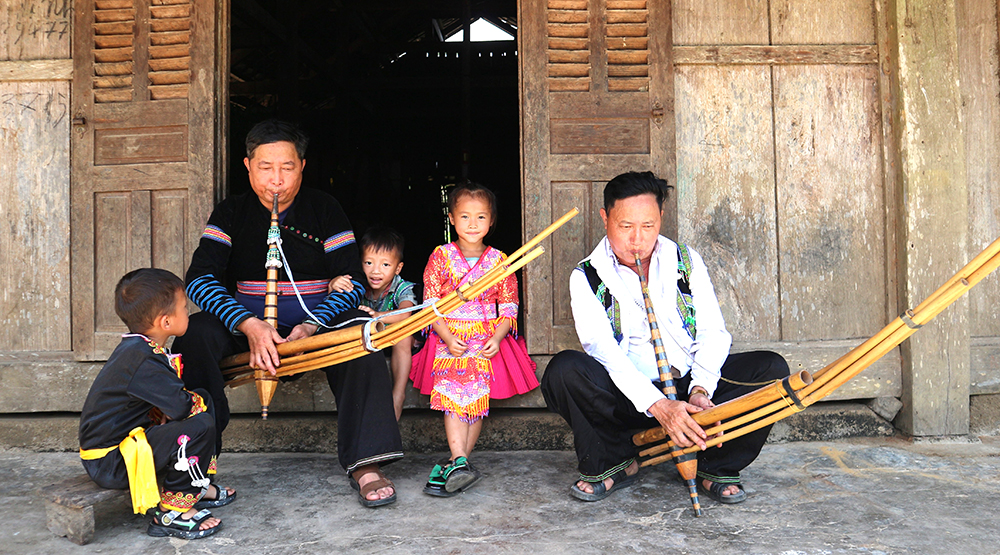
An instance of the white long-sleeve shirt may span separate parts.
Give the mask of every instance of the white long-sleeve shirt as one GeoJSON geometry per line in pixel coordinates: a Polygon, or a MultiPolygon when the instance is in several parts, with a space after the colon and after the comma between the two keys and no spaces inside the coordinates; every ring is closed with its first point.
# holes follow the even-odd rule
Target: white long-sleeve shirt
{"type": "MultiPolygon", "coordinates": [[[[659,377],[638,274],[618,261],[605,236],[588,258],[610,292],[620,305],[622,341],[615,340],[613,328],[602,303],[592,290],[584,272],[578,268],[572,272],[570,280],[571,305],[577,333],[585,352],[603,365],[616,385],[640,412],[647,412],[649,407],[665,396],[653,384],[659,377]]],[[[693,341],[684,328],[677,307],[677,281],[679,277],[676,243],[659,235],[650,260],[648,287],[668,361],[684,375],[691,373],[691,387],[702,385],[712,397],[721,374],[720,369],[728,355],[731,343],[713,287],[703,260],[695,251],[689,249],[692,269],[689,280],[696,316],[697,339],[693,341]]]]}

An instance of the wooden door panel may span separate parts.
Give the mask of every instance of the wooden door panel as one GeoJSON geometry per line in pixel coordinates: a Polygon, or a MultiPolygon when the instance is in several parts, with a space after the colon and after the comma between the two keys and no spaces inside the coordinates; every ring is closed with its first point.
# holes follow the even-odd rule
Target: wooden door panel
{"type": "MultiPolygon", "coordinates": [[[[581,215],[552,237],[546,256],[525,271],[527,339],[531,353],[544,354],[579,346],[569,307],[568,278],[573,267],[592,250],[604,233],[598,211],[603,202],[603,186],[609,180],[622,172],[651,170],[668,179],[673,173],[673,92],[670,50],[670,3],[639,0],[524,0],[521,5],[521,40],[522,126],[525,236],[529,238],[573,206],[581,209],[581,215]]],[[[676,213],[670,204],[665,213],[665,233],[675,232],[676,213]]]]}
{"type": "Polygon", "coordinates": [[[675,74],[677,134],[677,180],[679,236],[701,254],[707,265],[729,330],[737,341],[781,339],[778,279],[777,228],[774,185],[774,151],[772,117],[771,71],[769,66],[698,66],[677,66],[675,74]]]}
{"type": "Polygon", "coordinates": [[[211,75],[215,72],[215,3],[209,0],[75,0],[74,51],[73,132],[73,214],[74,353],[81,359],[103,359],[112,350],[124,328],[113,311],[113,288],[122,274],[135,268],[152,266],[167,269],[181,276],[197,241],[194,222],[202,223],[211,206],[215,181],[215,92],[211,85],[192,83],[192,74],[211,75]]]}
{"type": "Polygon", "coordinates": [[[884,193],[882,181],[880,116],[873,108],[878,106],[876,67],[867,65],[782,66],[774,68],[777,205],[778,209],[783,339],[793,341],[820,339],[867,337],[882,328],[886,311],[884,193]]]}

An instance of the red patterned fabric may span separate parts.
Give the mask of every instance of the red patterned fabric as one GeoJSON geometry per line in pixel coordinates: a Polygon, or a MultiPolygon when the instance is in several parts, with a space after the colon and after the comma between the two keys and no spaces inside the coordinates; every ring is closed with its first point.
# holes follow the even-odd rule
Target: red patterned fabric
{"type": "MultiPolygon", "coordinates": [[[[448,315],[446,322],[450,332],[467,344],[467,351],[460,357],[452,356],[444,342],[432,331],[423,350],[414,357],[410,378],[421,392],[431,395],[431,408],[453,413],[463,420],[473,422],[488,414],[490,398],[505,398],[524,393],[538,386],[534,364],[527,355],[523,340],[516,340],[516,321],[518,306],[516,277],[511,275],[448,315]],[[511,330],[501,343],[500,353],[491,359],[483,358],[480,353],[499,325],[505,321],[510,322],[511,330]]],[[[425,298],[440,298],[471,281],[480,278],[507,257],[498,250],[488,246],[476,263],[471,267],[455,243],[439,246],[432,254],[424,271],[425,298]]]]}

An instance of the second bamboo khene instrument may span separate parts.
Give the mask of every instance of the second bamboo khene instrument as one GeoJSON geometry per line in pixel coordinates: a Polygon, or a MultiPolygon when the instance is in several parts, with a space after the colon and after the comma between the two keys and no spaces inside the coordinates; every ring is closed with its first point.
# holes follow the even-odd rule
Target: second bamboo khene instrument
{"type": "MultiPolygon", "coordinates": [[[[483,276],[457,289],[406,319],[390,326],[384,327],[376,320],[365,325],[284,343],[279,346],[279,354],[304,353],[282,358],[275,377],[288,376],[345,362],[388,347],[427,326],[440,317],[456,309],[469,300],[475,298],[543,253],[543,249],[536,246],[556,230],[578,214],[578,210],[574,208],[547,227],[483,276]]],[[[229,379],[227,385],[234,387],[254,381],[254,370],[245,365],[250,357],[246,353],[225,359],[227,367],[222,374],[229,379]]],[[[262,407],[266,400],[261,396],[262,407]]]]}
{"type": "MultiPolygon", "coordinates": [[[[775,384],[767,385],[746,395],[693,415],[694,420],[704,427],[723,420],[722,425],[706,428],[706,433],[714,435],[725,431],[725,436],[711,438],[706,444],[710,447],[769,425],[802,410],[827,396],[893,349],[940,313],[1000,266],[1000,239],[997,239],[944,284],[916,307],[905,311],[872,337],[811,376],[803,371],[775,384]]],[[[670,441],[641,450],[640,457],[646,457],[641,466],[650,466],[673,459],[680,454],[692,453],[698,450],[698,446],[677,450],[670,441]]],[[[666,436],[661,427],[634,434],[633,443],[641,446],[664,440],[666,436]]]]}

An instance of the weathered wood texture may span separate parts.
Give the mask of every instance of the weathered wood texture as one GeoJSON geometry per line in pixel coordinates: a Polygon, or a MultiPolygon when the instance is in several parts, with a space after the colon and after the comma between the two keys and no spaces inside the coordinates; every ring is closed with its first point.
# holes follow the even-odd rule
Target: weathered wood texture
{"type": "Polygon", "coordinates": [[[101,360],[114,348],[124,327],[113,310],[113,288],[122,274],[139,267],[156,266],[182,275],[213,204],[215,159],[215,47],[215,3],[208,0],[179,1],[166,4],[145,0],[118,9],[114,5],[78,0],[76,6],[73,105],[74,124],[73,143],[73,217],[74,353],[80,359],[101,360]]]}
{"type": "Polygon", "coordinates": [[[56,60],[0,61],[0,82],[31,81],[70,80],[72,76],[72,70],[73,64],[71,59],[56,60]]]}
{"type": "Polygon", "coordinates": [[[63,2],[15,1],[0,5],[0,111],[0,218],[7,222],[6,231],[0,239],[0,249],[6,262],[0,274],[0,351],[65,351],[70,349],[70,256],[68,241],[70,234],[69,105],[70,83],[53,79],[66,78],[65,60],[69,55],[69,9],[63,2]]]}
{"type": "MultiPolygon", "coordinates": [[[[964,0],[956,3],[959,66],[961,86],[962,128],[966,146],[965,155],[968,189],[969,232],[968,257],[972,257],[1000,235],[1000,79],[1000,62],[998,58],[997,0],[964,0]]],[[[1000,279],[992,275],[970,292],[970,334],[974,337],[1000,337],[1000,313],[997,309],[997,301],[1000,297],[1000,279]]]]}
{"type": "Polygon", "coordinates": [[[710,266],[714,286],[730,330],[737,338],[780,339],[777,242],[770,68],[763,66],[679,66],[675,74],[677,134],[677,183],[679,235],[699,252],[710,266]]]}
{"type": "Polygon", "coordinates": [[[771,44],[874,44],[876,36],[875,19],[875,3],[871,0],[772,0],[768,3],[771,13],[770,18],[771,44]]]}
{"type": "MultiPolygon", "coordinates": [[[[525,238],[529,238],[574,205],[584,212],[567,228],[557,232],[545,257],[526,268],[526,333],[531,353],[549,354],[578,345],[568,308],[567,279],[573,267],[592,249],[602,234],[597,212],[602,204],[603,184],[621,172],[650,170],[669,179],[674,173],[674,125],[669,3],[642,0],[577,2],[535,0],[521,2],[520,62],[521,66],[522,130],[525,238]]],[[[664,231],[671,236],[676,232],[676,212],[671,201],[664,214],[664,231]]]]}
{"type": "Polygon", "coordinates": [[[806,340],[869,337],[884,326],[886,290],[884,280],[885,258],[880,128],[875,66],[794,66],[774,68],[776,168],[782,323],[782,340],[806,340]]]}
{"type": "Polygon", "coordinates": [[[112,490],[101,488],[86,475],[80,475],[42,488],[41,493],[45,499],[47,527],[50,531],[58,536],[64,536],[77,545],[84,545],[93,540],[95,528],[95,506],[124,498],[130,494],[128,490],[112,490]]]}
{"type": "MultiPolygon", "coordinates": [[[[903,219],[901,223],[905,240],[904,304],[911,306],[921,301],[967,262],[969,221],[964,139],[962,133],[960,77],[955,0],[917,0],[894,5],[893,19],[898,39],[898,51],[891,54],[898,62],[900,135],[903,219]]],[[[919,435],[964,434],[968,432],[970,377],[969,308],[968,299],[961,299],[904,344],[903,409],[895,422],[907,433],[919,435]]]]}
{"type": "Polygon", "coordinates": [[[71,33],[71,0],[8,0],[0,4],[0,60],[37,60],[68,59],[70,55],[71,33]]]}

